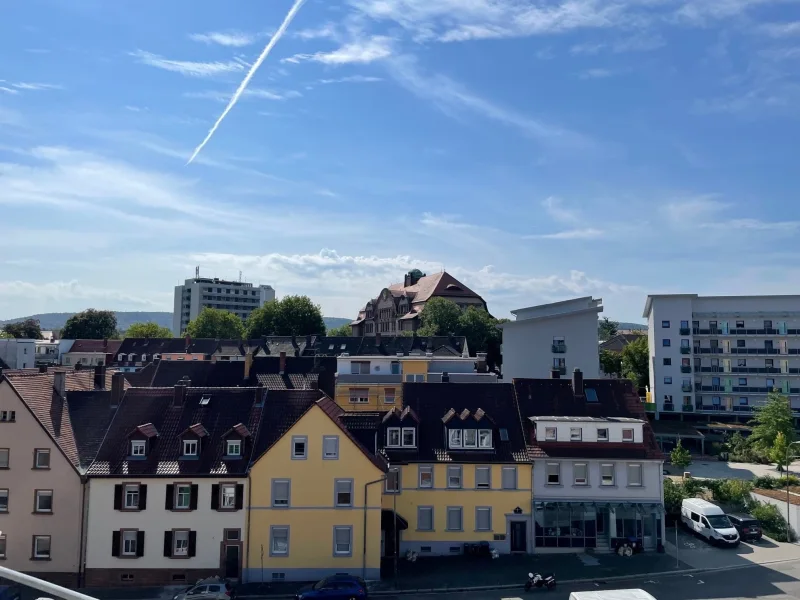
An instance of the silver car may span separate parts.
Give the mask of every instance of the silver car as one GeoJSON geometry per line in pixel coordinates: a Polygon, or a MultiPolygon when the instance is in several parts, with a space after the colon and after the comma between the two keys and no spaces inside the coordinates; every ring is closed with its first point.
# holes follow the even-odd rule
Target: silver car
{"type": "Polygon", "coordinates": [[[210,581],[200,581],[196,584],[177,594],[173,598],[173,600],[231,600],[232,591],[232,587],[227,581],[217,579],[210,581]]]}

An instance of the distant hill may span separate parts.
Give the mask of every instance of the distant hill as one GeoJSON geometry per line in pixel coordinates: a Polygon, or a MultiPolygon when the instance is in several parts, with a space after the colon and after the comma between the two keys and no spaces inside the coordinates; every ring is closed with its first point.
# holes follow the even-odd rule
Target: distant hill
{"type": "Polygon", "coordinates": [[[619,329],[624,330],[638,330],[647,331],[647,325],[637,323],[625,322],[619,322],[619,329]]]}
{"type": "MultiPolygon", "coordinates": [[[[135,323],[146,322],[154,322],[161,326],[172,329],[172,312],[116,312],[118,328],[123,331],[135,323]]],[[[43,313],[4,321],[0,321],[0,325],[32,319],[38,320],[43,330],[62,329],[68,318],[76,313],[43,313]]],[[[351,319],[331,317],[323,317],[327,329],[331,329],[351,322],[351,319]]]]}

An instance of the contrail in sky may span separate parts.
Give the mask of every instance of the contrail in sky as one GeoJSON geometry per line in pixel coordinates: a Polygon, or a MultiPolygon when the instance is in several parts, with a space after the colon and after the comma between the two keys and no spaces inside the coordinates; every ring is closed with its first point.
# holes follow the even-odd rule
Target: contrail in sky
{"type": "Polygon", "coordinates": [[[280,39],[303,4],[306,0],[296,0],[287,14],[282,23],[270,40],[241,83],[224,110],[213,126],[212,126],[204,140],[199,144],[186,164],[191,164],[213,135],[221,123],[235,105],[247,87],[255,73],[267,57],[273,48],[280,39]]]}

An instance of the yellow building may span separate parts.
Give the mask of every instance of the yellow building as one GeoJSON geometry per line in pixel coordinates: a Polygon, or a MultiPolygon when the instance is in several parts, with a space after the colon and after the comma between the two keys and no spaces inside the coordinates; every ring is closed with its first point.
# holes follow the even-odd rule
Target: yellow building
{"type": "Polygon", "coordinates": [[[344,426],[341,418],[344,412],[332,399],[312,390],[269,391],[265,400],[263,432],[258,443],[259,457],[251,468],[246,564],[243,577],[245,581],[311,581],[333,574],[349,573],[368,579],[379,579],[381,551],[381,495],[387,466],[384,460],[373,455],[344,426]]]}

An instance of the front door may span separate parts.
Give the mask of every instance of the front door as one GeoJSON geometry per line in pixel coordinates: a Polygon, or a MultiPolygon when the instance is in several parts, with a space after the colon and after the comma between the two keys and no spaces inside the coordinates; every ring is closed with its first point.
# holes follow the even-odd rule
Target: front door
{"type": "Polygon", "coordinates": [[[510,521],[510,548],[511,552],[527,552],[527,547],[526,535],[527,529],[527,523],[524,521],[510,521]]]}
{"type": "Polygon", "coordinates": [[[237,545],[225,545],[225,578],[239,578],[239,559],[240,547],[237,545]]]}

